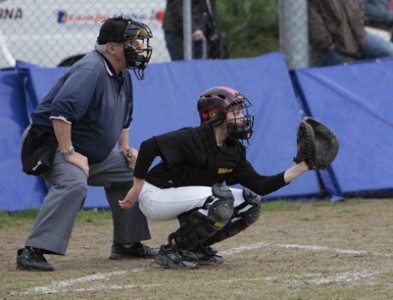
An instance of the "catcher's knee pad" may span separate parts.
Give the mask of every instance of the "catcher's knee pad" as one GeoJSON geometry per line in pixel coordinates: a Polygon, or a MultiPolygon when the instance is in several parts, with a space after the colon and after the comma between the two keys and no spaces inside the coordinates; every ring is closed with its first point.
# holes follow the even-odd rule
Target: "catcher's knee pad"
{"type": "Polygon", "coordinates": [[[244,187],[243,190],[243,197],[245,201],[246,202],[251,205],[258,206],[256,205],[260,205],[261,201],[261,197],[260,196],[249,189],[244,187]]]}
{"type": "Polygon", "coordinates": [[[215,243],[222,241],[239,233],[254,223],[259,219],[261,211],[261,205],[250,206],[247,210],[246,210],[238,214],[233,216],[226,226],[225,226],[220,230],[208,239],[205,240],[202,244],[205,246],[209,246],[215,243]]]}
{"type": "Polygon", "coordinates": [[[245,201],[248,205],[252,206],[245,211],[239,212],[240,210],[239,208],[237,214],[233,217],[237,218],[241,217],[240,218],[244,223],[247,227],[254,223],[259,219],[261,211],[261,197],[257,194],[247,188],[243,188],[243,197],[245,201]]]}
{"type": "Polygon", "coordinates": [[[261,211],[261,206],[259,205],[257,206],[253,206],[246,211],[242,213],[241,214],[241,219],[242,219],[244,224],[248,226],[247,227],[254,223],[259,219],[261,211]]]}
{"type": "Polygon", "coordinates": [[[231,191],[228,187],[218,184],[212,186],[213,196],[212,202],[208,210],[208,217],[214,222],[214,226],[218,228],[222,228],[229,221],[233,214],[234,208],[234,199],[233,195],[231,191]]]}
{"type": "Polygon", "coordinates": [[[180,228],[175,232],[170,234],[168,238],[169,243],[173,246],[181,249],[190,250],[194,249],[196,246],[216,233],[218,229],[216,226],[214,226],[215,221],[197,211],[192,212],[187,214],[183,214],[179,219],[180,223],[180,228]]]}
{"type": "Polygon", "coordinates": [[[260,196],[249,189],[247,188],[243,188],[243,196],[244,202],[239,205],[235,208],[235,216],[241,214],[244,209],[250,206],[261,206],[261,198],[260,196]]]}

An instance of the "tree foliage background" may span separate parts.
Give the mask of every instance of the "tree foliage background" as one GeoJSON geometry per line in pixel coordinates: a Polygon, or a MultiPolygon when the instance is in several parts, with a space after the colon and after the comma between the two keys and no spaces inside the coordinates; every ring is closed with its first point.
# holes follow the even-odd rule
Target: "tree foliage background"
{"type": "Polygon", "coordinates": [[[218,13],[220,18],[221,28],[223,35],[227,41],[231,58],[244,57],[252,57],[261,55],[268,52],[279,51],[279,7],[278,0],[217,0],[218,13]]]}

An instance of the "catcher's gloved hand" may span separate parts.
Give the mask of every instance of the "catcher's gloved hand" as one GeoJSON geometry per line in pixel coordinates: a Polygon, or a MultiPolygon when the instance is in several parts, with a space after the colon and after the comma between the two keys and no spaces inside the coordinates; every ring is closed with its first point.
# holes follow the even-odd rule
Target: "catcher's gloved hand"
{"type": "Polygon", "coordinates": [[[318,170],[327,168],[334,160],[338,154],[339,146],[339,142],[334,132],[328,127],[312,117],[305,117],[299,124],[297,135],[297,154],[294,158],[294,162],[299,163],[303,161],[313,170],[318,170]]]}

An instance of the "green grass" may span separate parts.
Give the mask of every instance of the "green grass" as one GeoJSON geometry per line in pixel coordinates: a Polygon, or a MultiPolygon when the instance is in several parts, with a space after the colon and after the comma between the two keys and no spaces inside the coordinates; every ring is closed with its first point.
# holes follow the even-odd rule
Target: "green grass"
{"type": "Polygon", "coordinates": [[[0,211],[0,228],[4,228],[8,226],[15,225],[17,225],[29,222],[33,222],[38,212],[38,209],[31,209],[33,210],[28,210],[22,211],[15,213],[10,213],[6,211],[0,211]]]}
{"type": "MultiPolygon", "coordinates": [[[[38,209],[31,209],[28,210],[12,213],[4,211],[0,211],[0,228],[3,228],[9,225],[16,225],[24,223],[33,223],[38,213],[38,209]]],[[[77,216],[77,223],[82,224],[88,224],[101,225],[105,223],[106,221],[111,219],[112,215],[109,209],[84,209],[79,212],[77,216]]]]}
{"type": "MultiPolygon", "coordinates": [[[[88,224],[101,225],[112,217],[111,213],[109,209],[84,209],[79,212],[77,216],[77,223],[84,224],[88,224]]],[[[32,209],[30,210],[21,211],[19,212],[11,213],[4,211],[0,211],[0,227],[23,222],[33,222],[38,213],[38,209],[32,209]]],[[[291,211],[300,210],[302,203],[281,200],[265,203],[263,206],[263,211],[291,211]]]]}
{"type": "Polygon", "coordinates": [[[277,200],[279,201],[274,201],[265,203],[263,204],[262,211],[266,212],[285,211],[296,211],[301,209],[302,203],[296,202],[287,201],[283,200],[277,200]]]}
{"type": "MultiPolygon", "coordinates": [[[[323,206],[331,206],[333,205],[344,209],[347,205],[348,209],[343,211],[350,212],[351,210],[350,206],[359,204],[365,199],[356,198],[348,200],[334,203],[327,201],[291,201],[283,199],[263,203],[262,211],[267,212],[292,211],[296,211],[300,210],[303,204],[308,203],[316,207],[323,206]]],[[[0,228],[3,228],[8,225],[26,223],[32,223],[35,219],[38,213],[38,209],[32,209],[13,213],[5,211],[0,211],[0,228]]],[[[77,223],[82,224],[88,224],[101,225],[112,218],[111,213],[109,209],[82,209],[77,216],[77,223]]]]}
{"type": "Polygon", "coordinates": [[[88,224],[101,225],[112,218],[111,211],[108,209],[90,209],[88,210],[83,210],[78,213],[77,218],[77,223],[82,224],[88,224]]]}

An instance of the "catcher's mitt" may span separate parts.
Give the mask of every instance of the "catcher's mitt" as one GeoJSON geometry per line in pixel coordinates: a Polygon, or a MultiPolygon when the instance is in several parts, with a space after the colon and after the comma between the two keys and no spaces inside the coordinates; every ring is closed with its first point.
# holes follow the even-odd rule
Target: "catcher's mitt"
{"type": "Polygon", "coordinates": [[[305,161],[310,168],[314,170],[326,169],[334,160],[338,154],[339,146],[339,142],[334,132],[328,127],[312,117],[305,117],[299,124],[297,135],[297,154],[294,158],[294,162],[298,163],[305,161]]]}

